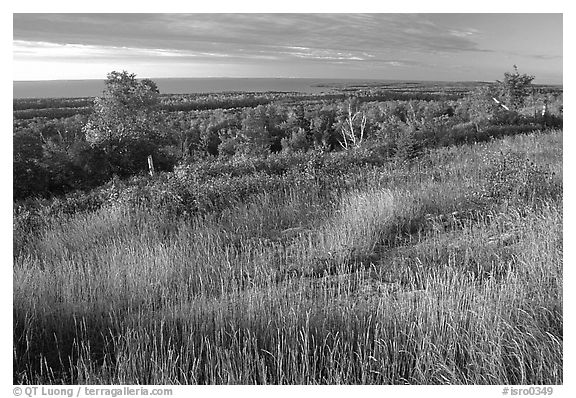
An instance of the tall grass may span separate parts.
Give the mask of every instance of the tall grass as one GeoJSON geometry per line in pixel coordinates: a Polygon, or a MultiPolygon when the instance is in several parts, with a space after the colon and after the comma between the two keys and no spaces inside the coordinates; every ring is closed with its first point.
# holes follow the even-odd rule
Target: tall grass
{"type": "Polygon", "coordinates": [[[121,204],[67,217],[43,230],[16,254],[14,268],[14,383],[230,384],[400,384],[562,384],[562,257],[561,132],[548,132],[432,151],[421,160],[399,167],[368,167],[349,174],[339,195],[329,197],[297,188],[265,193],[221,211],[187,219],[167,219],[162,213],[121,204]],[[480,196],[491,179],[489,158],[510,150],[526,155],[542,168],[555,172],[547,189],[529,197],[487,198],[480,196]]]}

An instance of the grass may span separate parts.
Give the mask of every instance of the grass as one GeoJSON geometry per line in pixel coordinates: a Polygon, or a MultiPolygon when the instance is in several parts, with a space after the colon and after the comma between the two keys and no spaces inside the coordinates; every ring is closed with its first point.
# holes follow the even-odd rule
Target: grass
{"type": "Polygon", "coordinates": [[[315,190],[295,189],[264,193],[223,210],[188,219],[167,219],[159,213],[119,204],[88,213],[65,216],[37,233],[14,256],[14,383],[151,384],[562,384],[562,131],[553,131],[505,138],[487,143],[437,149],[406,165],[368,166],[349,172],[338,195],[322,196],[315,190]],[[511,152],[534,162],[535,167],[514,169],[525,177],[507,180],[512,186],[503,197],[486,196],[497,169],[511,152]]]}

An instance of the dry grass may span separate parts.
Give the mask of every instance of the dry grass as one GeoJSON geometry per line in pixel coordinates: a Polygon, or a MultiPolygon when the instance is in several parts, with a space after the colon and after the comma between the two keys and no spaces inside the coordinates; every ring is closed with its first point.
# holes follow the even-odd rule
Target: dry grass
{"type": "Polygon", "coordinates": [[[382,168],[357,174],[349,189],[334,201],[300,191],[270,193],[226,211],[190,220],[166,220],[150,212],[118,206],[68,218],[44,231],[14,258],[14,383],[171,384],[175,383],[296,384],[418,383],[423,384],[562,384],[562,196],[555,193],[526,202],[510,201],[478,204],[470,195],[485,184],[486,156],[508,149],[529,155],[535,162],[557,173],[555,181],[561,190],[562,132],[515,137],[478,145],[440,149],[404,169],[382,168]]]}

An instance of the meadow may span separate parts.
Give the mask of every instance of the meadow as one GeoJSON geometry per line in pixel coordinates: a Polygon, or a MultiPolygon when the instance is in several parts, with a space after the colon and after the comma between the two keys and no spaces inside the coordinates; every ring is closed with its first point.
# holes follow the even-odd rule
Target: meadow
{"type": "MultiPolygon", "coordinates": [[[[362,148],[313,156],[269,155],[270,162],[282,163],[287,158],[299,167],[274,174],[265,164],[238,175],[220,172],[216,166],[182,167],[165,175],[140,177],[142,189],[117,180],[106,188],[107,199],[87,211],[69,210],[66,200],[58,202],[59,210],[28,216],[20,211],[14,222],[14,383],[37,384],[563,384],[562,249],[562,130],[545,129],[474,142],[431,148],[410,159],[394,160],[362,148]],[[193,198],[186,199],[182,186],[194,186],[193,198]],[[198,211],[186,211],[194,202],[198,211]]],[[[221,161],[220,168],[241,169],[242,160],[221,161]]]]}

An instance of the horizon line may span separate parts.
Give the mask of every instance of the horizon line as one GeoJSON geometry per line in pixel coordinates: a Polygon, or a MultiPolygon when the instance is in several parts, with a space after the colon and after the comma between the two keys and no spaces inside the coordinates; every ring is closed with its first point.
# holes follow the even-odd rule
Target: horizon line
{"type": "MultiPolygon", "coordinates": [[[[234,79],[295,79],[318,80],[348,80],[371,81],[401,81],[424,82],[490,82],[493,80],[456,80],[434,79],[398,79],[376,78],[348,77],[307,77],[285,76],[262,76],[258,77],[242,76],[203,76],[201,77],[187,76],[181,77],[137,77],[136,80],[151,79],[234,79]]],[[[67,79],[13,79],[12,82],[41,82],[64,81],[105,81],[107,78],[83,78],[67,79]]]]}
{"type": "MultiPolygon", "coordinates": [[[[187,77],[137,77],[136,80],[151,79],[151,80],[158,79],[166,80],[173,79],[173,80],[180,79],[282,79],[325,80],[348,81],[376,81],[399,82],[419,82],[468,83],[493,83],[497,82],[497,79],[491,80],[454,80],[432,79],[425,80],[423,79],[397,79],[375,78],[367,78],[353,77],[349,78],[339,77],[332,78],[322,77],[301,77],[287,76],[274,77],[222,76],[215,76],[193,77],[189,76],[187,77]]],[[[107,78],[81,78],[79,79],[60,79],[12,80],[13,83],[31,83],[50,82],[99,81],[104,82],[107,78]]],[[[554,85],[563,86],[563,78],[561,83],[551,82],[533,83],[536,85],[554,85]]]]}

